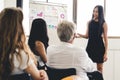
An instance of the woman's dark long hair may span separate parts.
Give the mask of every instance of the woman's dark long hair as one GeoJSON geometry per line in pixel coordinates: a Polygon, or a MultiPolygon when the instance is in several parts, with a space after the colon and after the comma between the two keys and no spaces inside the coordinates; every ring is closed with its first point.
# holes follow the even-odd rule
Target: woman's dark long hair
{"type": "Polygon", "coordinates": [[[32,51],[35,53],[34,51],[35,45],[35,41],[40,41],[44,44],[45,50],[46,50],[49,45],[48,44],[49,40],[47,30],[47,25],[45,21],[46,20],[44,20],[40,18],[36,18],[38,19],[34,19],[32,23],[30,34],[29,38],[28,43],[32,51]]]}
{"type": "MultiPolygon", "coordinates": [[[[98,8],[98,21],[100,26],[99,30],[100,28],[99,32],[100,31],[104,28],[102,28],[104,21],[105,23],[104,15],[104,11],[102,6],[101,5],[97,5],[93,8],[96,9],[94,8],[98,8]]],[[[93,14],[92,17],[92,21],[94,17],[94,16],[93,14]]]]}

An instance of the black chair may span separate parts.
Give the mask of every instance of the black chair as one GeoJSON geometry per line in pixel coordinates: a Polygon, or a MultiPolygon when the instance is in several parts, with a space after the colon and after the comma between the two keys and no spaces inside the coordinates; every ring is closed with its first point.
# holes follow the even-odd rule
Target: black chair
{"type": "Polygon", "coordinates": [[[74,68],[61,69],[49,67],[49,66],[46,65],[42,67],[39,69],[44,69],[46,71],[49,78],[49,80],[60,80],[65,77],[73,75],[76,75],[76,69],[74,68]]]}
{"type": "Polygon", "coordinates": [[[89,80],[104,80],[102,73],[98,72],[100,71],[95,71],[93,72],[87,72],[87,76],[89,77],[89,80]]]}
{"type": "Polygon", "coordinates": [[[21,74],[18,74],[9,76],[8,80],[32,80],[32,78],[29,74],[25,73],[21,74]]]}

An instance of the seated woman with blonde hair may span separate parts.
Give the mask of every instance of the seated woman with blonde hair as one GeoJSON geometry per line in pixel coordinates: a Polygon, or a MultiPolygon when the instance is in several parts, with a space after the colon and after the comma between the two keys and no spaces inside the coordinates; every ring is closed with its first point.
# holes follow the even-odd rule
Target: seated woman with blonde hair
{"type": "Polygon", "coordinates": [[[36,59],[34,55],[31,51],[26,43],[26,39],[25,34],[24,32],[22,23],[23,19],[23,14],[21,10],[22,9],[14,8],[6,8],[2,10],[0,14],[0,80],[31,80],[30,77],[31,75],[33,80],[48,80],[48,78],[46,72],[43,70],[38,70],[36,66],[37,64],[36,59]],[[21,77],[18,75],[22,75],[21,77]]]}

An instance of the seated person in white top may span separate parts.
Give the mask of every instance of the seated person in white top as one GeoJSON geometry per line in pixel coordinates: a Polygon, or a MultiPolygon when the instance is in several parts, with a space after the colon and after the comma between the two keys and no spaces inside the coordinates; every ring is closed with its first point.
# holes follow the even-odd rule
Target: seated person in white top
{"type": "Polygon", "coordinates": [[[57,29],[57,33],[59,38],[61,42],[59,45],[50,45],[47,50],[47,54],[48,60],[47,65],[48,65],[55,68],[75,68],[77,72],[77,75],[80,76],[81,80],[89,80],[87,76],[86,72],[92,72],[97,70],[96,68],[96,64],[92,62],[92,61],[88,56],[85,50],[81,48],[77,47],[72,44],[74,40],[75,36],[75,25],[71,22],[65,21],[63,21],[59,23],[57,29]]]}
{"type": "Polygon", "coordinates": [[[36,65],[37,65],[36,58],[35,60],[35,55],[31,52],[27,44],[26,43],[26,38],[23,27],[22,23],[23,19],[23,13],[21,9],[17,8],[4,8],[0,13],[0,80],[25,80],[30,80],[29,78],[30,76],[28,75],[29,73],[31,75],[34,80],[48,80],[48,78],[46,72],[43,70],[38,70],[36,65]],[[24,77],[24,79],[22,75],[25,75],[24,77]],[[19,79],[18,77],[19,74],[19,79]]]}

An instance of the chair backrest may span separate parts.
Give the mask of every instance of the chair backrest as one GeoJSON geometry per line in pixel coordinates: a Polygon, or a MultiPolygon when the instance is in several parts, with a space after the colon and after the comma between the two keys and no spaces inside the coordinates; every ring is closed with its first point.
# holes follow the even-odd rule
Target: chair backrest
{"type": "Polygon", "coordinates": [[[32,78],[29,74],[25,73],[21,74],[18,74],[9,76],[8,80],[32,80],[32,78]]]}
{"type": "Polygon", "coordinates": [[[50,80],[60,80],[65,77],[73,75],[76,75],[76,69],[74,68],[61,69],[49,67],[47,65],[47,70],[46,71],[48,75],[49,79],[50,80]]]}

